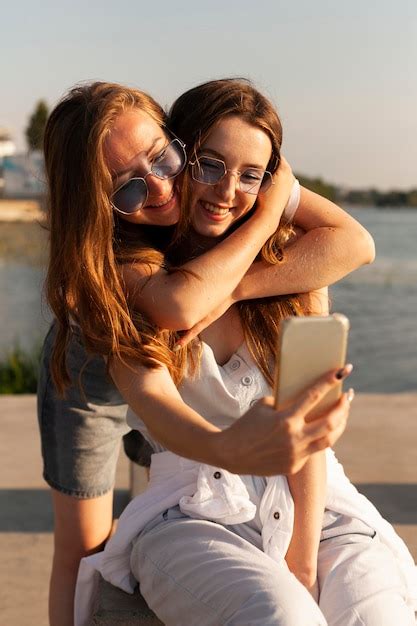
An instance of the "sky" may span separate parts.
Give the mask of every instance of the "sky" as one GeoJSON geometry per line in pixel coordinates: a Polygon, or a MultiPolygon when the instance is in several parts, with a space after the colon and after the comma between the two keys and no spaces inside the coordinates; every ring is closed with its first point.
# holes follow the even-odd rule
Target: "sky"
{"type": "Polygon", "coordinates": [[[249,77],[277,106],[284,128],[283,152],[296,172],[352,188],[408,189],[417,187],[417,0],[210,0],[202,1],[84,0],[44,0],[40,3],[23,0],[8,3],[1,10],[2,31],[0,42],[1,74],[0,103],[0,126],[10,129],[19,149],[25,149],[24,129],[37,101],[43,97],[52,108],[66,90],[76,83],[90,80],[106,80],[124,83],[148,91],[164,106],[169,106],[181,92],[205,80],[227,76],[249,77]]]}

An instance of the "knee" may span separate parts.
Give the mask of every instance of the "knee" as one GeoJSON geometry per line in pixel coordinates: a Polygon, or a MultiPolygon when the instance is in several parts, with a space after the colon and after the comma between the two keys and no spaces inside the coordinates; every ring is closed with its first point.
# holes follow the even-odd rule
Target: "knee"
{"type": "Polygon", "coordinates": [[[71,538],[71,536],[64,537],[60,536],[54,540],[53,564],[54,570],[58,570],[64,574],[69,575],[76,575],[78,570],[81,559],[101,550],[104,546],[104,542],[94,547],[87,548],[84,542],[79,540],[79,538],[71,538]]]}
{"type": "Polygon", "coordinates": [[[110,533],[112,526],[112,492],[96,498],[88,499],[78,499],[52,490],[54,506],[54,550],[57,558],[69,563],[79,560],[83,557],[101,550],[110,533]]]}

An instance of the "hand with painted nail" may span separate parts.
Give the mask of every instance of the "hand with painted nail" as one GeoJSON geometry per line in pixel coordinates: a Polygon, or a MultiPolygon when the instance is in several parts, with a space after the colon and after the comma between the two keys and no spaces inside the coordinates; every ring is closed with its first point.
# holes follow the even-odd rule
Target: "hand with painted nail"
{"type": "Polygon", "coordinates": [[[329,446],[333,446],[345,429],[353,394],[353,390],[343,394],[339,401],[320,415],[309,421],[307,416],[328,392],[352,371],[352,366],[348,365],[342,370],[331,372],[322,377],[299,396],[297,400],[283,410],[274,410],[274,402],[272,397],[263,398],[229,428],[220,433],[222,454],[226,460],[223,466],[233,472],[260,475],[291,474],[298,472],[303,466],[310,455],[329,446]]]}

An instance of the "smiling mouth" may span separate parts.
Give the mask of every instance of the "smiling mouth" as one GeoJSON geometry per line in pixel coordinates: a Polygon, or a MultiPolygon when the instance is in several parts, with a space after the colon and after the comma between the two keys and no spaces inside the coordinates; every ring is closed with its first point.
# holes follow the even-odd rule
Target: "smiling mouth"
{"type": "Polygon", "coordinates": [[[171,192],[169,197],[165,200],[159,203],[154,204],[150,205],[150,204],[145,207],[147,209],[155,209],[164,207],[166,205],[173,199],[175,192],[174,187],[171,192]]]}
{"type": "Polygon", "coordinates": [[[203,208],[213,215],[222,217],[227,215],[232,207],[228,208],[225,208],[214,205],[210,203],[201,201],[201,204],[203,208]]]}

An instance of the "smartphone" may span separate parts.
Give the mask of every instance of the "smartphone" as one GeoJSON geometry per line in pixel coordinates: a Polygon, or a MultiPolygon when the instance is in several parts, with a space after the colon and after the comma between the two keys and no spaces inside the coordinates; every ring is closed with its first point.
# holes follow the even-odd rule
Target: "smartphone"
{"type": "MultiPolygon", "coordinates": [[[[274,393],[275,401],[275,407],[280,409],[284,408],[290,403],[303,391],[320,377],[331,369],[340,368],[345,365],[349,325],[349,320],[343,314],[335,313],[328,316],[295,317],[282,320],[277,347],[274,393]]],[[[332,388],[329,392],[307,417],[311,419],[318,415],[331,406],[335,404],[342,394],[342,381],[338,385],[332,388]]]]}

